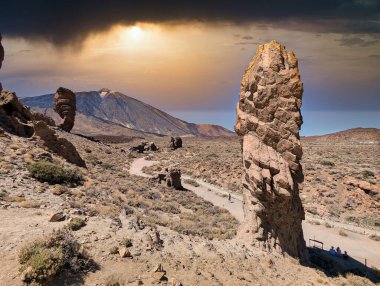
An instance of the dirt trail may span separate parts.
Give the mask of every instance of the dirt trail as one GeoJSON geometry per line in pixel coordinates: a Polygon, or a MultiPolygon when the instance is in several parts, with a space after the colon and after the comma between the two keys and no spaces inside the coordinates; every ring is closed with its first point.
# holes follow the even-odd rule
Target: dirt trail
{"type": "MultiPolygon", "coordinates": [[[[319,218],[309,217],[306,218],[314,221],[318,221],[321,225],[310,224],[307,220],[303,222],[303,229],[305,241],[309,246],[309,239],[316,239],[324,242],[324,249],[328,249],[332,246],[339,246],[343,251],[346,250],[348,254],[364,264],[364,260],[367,259],[367,265],[373,267],[380,268],[380,242],[374,241],[362,234],[375,233],[375,231],[353,226],[348,224],[339,223],[319,218]],[[348,236],[343,236],[338,233],[344,228],[348,236]],[[326,228],[323,224],[327,221],[333,228],[326,228]]],[[[244,217],[242,200],[242,196],[231,193],[232,199],[229,203],[226,196],[229,192],[209,183],[191,177],[186,175],[182,175],[182,179],[190,179],[198,183],[200,187],[195,187],[189,184],[182,183],[185,188],[192,191],[199,196],[212,203],[217,206],[222,207],[229,211],[233,216],[241,222],[244,217]]],[[[146,177],[151,177],[142,171],[143,167],[147,166],[151,166],[159,162],[157,161],[149,161],[144,158],[138,158],[133,161],[129,170],[130,174],[146,177]]]]}

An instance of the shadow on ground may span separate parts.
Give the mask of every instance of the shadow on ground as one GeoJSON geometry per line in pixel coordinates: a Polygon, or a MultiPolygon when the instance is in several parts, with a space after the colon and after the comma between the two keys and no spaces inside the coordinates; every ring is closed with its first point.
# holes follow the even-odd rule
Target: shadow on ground
{"type": "Polygon", "coordinates": [[[324,272],[327,276],[331,277],[344,276],[347,274],[351,273],[358,276],[365,277],[370,280],[374,283],[380,283],[380,272],[379,270],[368,267],[359,261],[351,257],[346,258],[334,256],[330,255],[328,251],[317,248],[309,247],[308,249],[312,266],[319,269],[324,272]]]}

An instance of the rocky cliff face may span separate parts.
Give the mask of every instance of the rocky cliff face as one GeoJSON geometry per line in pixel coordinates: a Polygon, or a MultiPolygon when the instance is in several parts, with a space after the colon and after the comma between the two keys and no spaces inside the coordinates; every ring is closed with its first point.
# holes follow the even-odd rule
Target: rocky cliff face
{"type": "Polygon", "coordinates": [[[243,180],[244,192],[244,206],[245,220],[240,229],[239,236],[247,242],[271,251],[275,250],[296,257],[304,258],[305,244],[301,224],[304,217],[304,210],[299,195],[299,191],[303,178],[302,168],[300,162],[302,155],[302,149],[300,144],[299,133],[302,122],[302,117],[300,111],[302,100],[303,87],[298,68],[297,60],[293,52],[287,52],[284,46],[273,41],[259,47],[254,58],[250,63],[242,79],[236,119],[235,130],[242,140],[242,153],[245,172],[243,180]]]}

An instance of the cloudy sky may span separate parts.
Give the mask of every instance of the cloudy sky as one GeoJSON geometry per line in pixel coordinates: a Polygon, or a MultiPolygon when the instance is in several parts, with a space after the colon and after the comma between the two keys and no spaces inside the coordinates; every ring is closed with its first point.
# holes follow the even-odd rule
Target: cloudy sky
{"type": "Polygon", "coordinates": [[[195,0],[191,1],[97,1],[51,1],[45,0],[23,1],[13,0],[2,4],[1,10],[0,25],[6,56],[0,75],[0,79],[4,88],[15,91],[19,96],[33,96],[54,92],[60,85],[76,91],[97,90],[104,87],[119,91],[148,103],[186,120],[199,123],[216,123],[232,129],[235,117],[234,109],[237,101],[240,81],[246,67],[260,44],[276,39],[297,55],[305,89],[303,105],[304,124],[301,133],[306,135],[327,133],[352,127],[380,127],[380,0],[360,0],[276,1],[272,0],[254,1],[195,0]]]}

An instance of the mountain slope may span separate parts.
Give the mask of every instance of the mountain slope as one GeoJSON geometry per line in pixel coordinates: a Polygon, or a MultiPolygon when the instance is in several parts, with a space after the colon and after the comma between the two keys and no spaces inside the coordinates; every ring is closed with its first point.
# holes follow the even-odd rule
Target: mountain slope
{"type": "Polygon", "coordinates": [[[323,140],[337,140],[360,141],[371,141],[380,142],[380,129],[374,128],[351,128],[353,129],[349,129],[333,133],[317,136],[310,136],[304,137],[304,139],[323,140]]]}
{"type": "MultiPolygon", "coordinates": [[[[99,91],[81,92],[76,93],[77,99],[77,115],[73,132],[78,132],[85,135],[95,136],[99,135],[128,136],[133,136],[142,137],[148,135],[157,135],[180,136],[186,135],[203,136],[233,136],[234,133],[220,126],[214,125],[199,125],[185,122],[147,104],[128,96],[118,92],[114,92],[107,89],[103,89],[99,91]]],[[[21,99],[24,104],[28,106],[33,110],[47,115],[59,122],[61,118],[53,111],[54,101],[54,94],[49,94],[40,96],[21,99]]]]}

